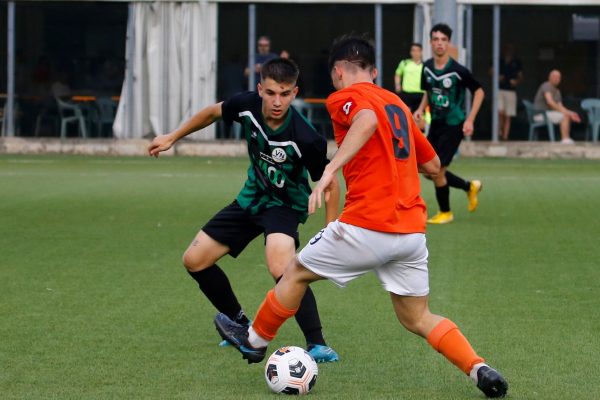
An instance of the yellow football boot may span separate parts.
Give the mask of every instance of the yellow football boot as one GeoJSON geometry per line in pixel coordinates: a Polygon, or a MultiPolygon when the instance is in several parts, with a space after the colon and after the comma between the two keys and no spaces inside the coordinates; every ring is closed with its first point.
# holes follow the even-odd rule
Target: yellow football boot
{"type": "Polygon", "coordinates": [[[446,212],[439,212],[431,218],[427,220],[428,223],[435,224],[444,224],[449,223],[453,221],[453,213],[450,211],[446,212]]]}
{"type": "Polygon", "coordinates": [[[470,181],[470,187],[467,193],[468,201],[468,211],[473,212],[477,209],[478,205],[478,194],[482,189],[482,185],[481,181],[477,180],[470,181]]]}

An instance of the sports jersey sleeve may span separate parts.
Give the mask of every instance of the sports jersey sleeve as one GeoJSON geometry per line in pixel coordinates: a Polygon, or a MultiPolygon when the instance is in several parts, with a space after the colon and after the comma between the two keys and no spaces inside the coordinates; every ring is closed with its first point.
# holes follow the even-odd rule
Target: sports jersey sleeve
{"type": "Polygon", "coordinates": [[[424,62],[421,72],[421,79],[420,83],[421,87],[421,90],[425,91],[429,91],[431,87],[429,85],[425,75],[425,67],[429,66],[425,63],[424,62]]]}
{"type": "Polygon", "coordinates": [[[406,66],[406,60],[402,60],[398,65],[396,70],[395,73],[395,74],[400,76],[401,75],[403,74],[405,66],[406,66]]]}
{"type": "Polygon", "coordinates": [[[252,92],[246,92],[234,96],[224,101],[222,105],[222,118],[225,122],[230,123],[234,121],[239,122],[241,121],[239,113],[244,107],[244,105],[248,103],[252,96],[252,92]]]}
{"type": "Polygon", "coordinates": [[[324,168],[330,162],[327,158],[327,143],[324,137],[315,132],[314,139],[303,148],[303,162],[310,175],[312,181],[316,182],[321,178],[324,168]]]}
{"type": "Polygon", "coordinates": [[[341,90],[331,95],[327,102],[327,108],[331,117],[332,121],[341,125],[347,128],[352,124],[352,120],[358,111],[365,109],[373,109],[372,105],[366,101],[364,99],[359,93],[351,91],[345,91],[341,90]]]}
{"type": "Polygon", "coordinates": [[[464,83],[464,84],[472,93],[476,91],[477,89],[481,88],[481,84],[474,78],[472,74],[468,69],[463,67],[460,71],[460,74],[464,83]]]}

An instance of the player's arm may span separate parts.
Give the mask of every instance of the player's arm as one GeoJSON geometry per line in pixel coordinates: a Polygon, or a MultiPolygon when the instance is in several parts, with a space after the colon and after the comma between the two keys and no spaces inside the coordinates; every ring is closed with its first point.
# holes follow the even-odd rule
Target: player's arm
{"type": "Polygon", "coordinates": [[[197,113],[179,127],[171,132],[167,134],[155,137],[147,149],[150,156],[158,157],[160,152],[168,150],[175,142],[191,133],[203,129],[222,117],[222,102],[204,108],[197,113]]]}
{"type": "Polygon", "coordinates": [[[397,74],[394,75],[395,91],[396,93],[400,93],[402,91],[401,82],[401,76],[397,74]]]}
{"type": "Polygon", "coordinates": [[[418,164],[418,170],[419,172],[429,176],[434,176],[438,174],[440,170],[441,164],[439,157],[438,158],[437,153],[431,160],[421,164],[418,164]]]}
{"type": "Polygon", "coordinates": [[[317,207],[321,208],[321,194],[325,192],[329,188],[332,181],[337,178],[337,171],[345,165],[362,147],[371,137],[376,130],[378,121],[375,112],[369,109],[362,109],[357,112],[352,119],[351,125],[342,143],[330,163],[325,168],[322,176],[309,198],[309,214],[315,213],[317,207]]]}
{"type": "Polygon", "coordinates": [[[395,91],[398,95],[402,90],[401,81],[403,70],[403,62],[401,61],[398,66],[396,70],[394,75],[395,91]]]}
{"type": "Polygon", "coordinates": [[[485,94],[483,88],[479,87],[474,93],[473,98],[471,109],[463,125],[463,131],[464,135],[468,137],[472,135],[474,130],[473,125],[474,127],[474,121],[478,113],[483,101],[485,94]]]}
{"type": "Polygon", "coordinates": [[[417,166],[419,172],[424,174],[429,177],[437,175],[439,173],[441,166],[440,160],[432,146],[425,136],[416,125],[414,121],[410,121],[410,128],[412,132],[415,150],[417,166]]]}
{"type": "Polygon", "coordinates": [[[413,115],[414,119],[418,122],[420,122],[423,117],[423,113],[428,104],[427,92],[424,92],[423,95],[421,102],[419,106],[415,111],[413,115]]]}
{"type": "Polygon", "coordinates": [[[325,213],[326,225],[338,218],[339,214],[340,187],[338,178],[336,173],[336,176],[332,179],[331,183],[325,190],[325,213]]]}

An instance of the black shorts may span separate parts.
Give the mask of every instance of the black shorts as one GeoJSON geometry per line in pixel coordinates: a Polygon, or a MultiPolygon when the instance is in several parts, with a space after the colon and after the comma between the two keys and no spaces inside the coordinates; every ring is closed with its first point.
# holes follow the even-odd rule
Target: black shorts
{"type": "Polygon", "coordinates": [[[283,233],[293,238],[295,242],[296,250],[299,246],[299,241],[298,228],[300,215],[295,211],[286,207],[275,207],[269,208],[256,215],[252,215],[248,212],[240,207],[237,201],[234,200],[231,204],[227,206],[220,211],[210,220],[206,223],[202,229],[208,236],[230,248],[229,254],[233,257],[237,257],[252,240],[262,233],[266,236],[272,233],[283,233]]]}
{"type": "Polygon", "coordinates": [[[448,125],[444,122],[432,121],[429,130],[427,138],[436,152],[440,160],[442,167],[449,166],[453,158],[457,151],[464,136],[462,129],[463,123],[456,125],[448,125]]]}
{"type": "Polygon", "coordinates": [[[399,95],[400,99],[408,106],[412,113],[414,113],[418,108],[421,102],[423,97],[423,93],[415,93],[401,92],[399,95]]]}

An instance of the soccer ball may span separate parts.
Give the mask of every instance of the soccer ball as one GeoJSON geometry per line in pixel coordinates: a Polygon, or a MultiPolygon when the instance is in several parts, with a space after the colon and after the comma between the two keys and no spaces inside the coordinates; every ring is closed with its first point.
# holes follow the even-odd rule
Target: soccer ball
{"type": "Polygon", "coordinates": [[[318,368],[316,363],[312,356],[302,348],[294,346],[286,346],[278,349],[270,356],[265,365],[265,376],[267,384],[272,391],[276,393],[293,394],[305,394],[309,392],[316,382],[318,374],[318,368]]]}

